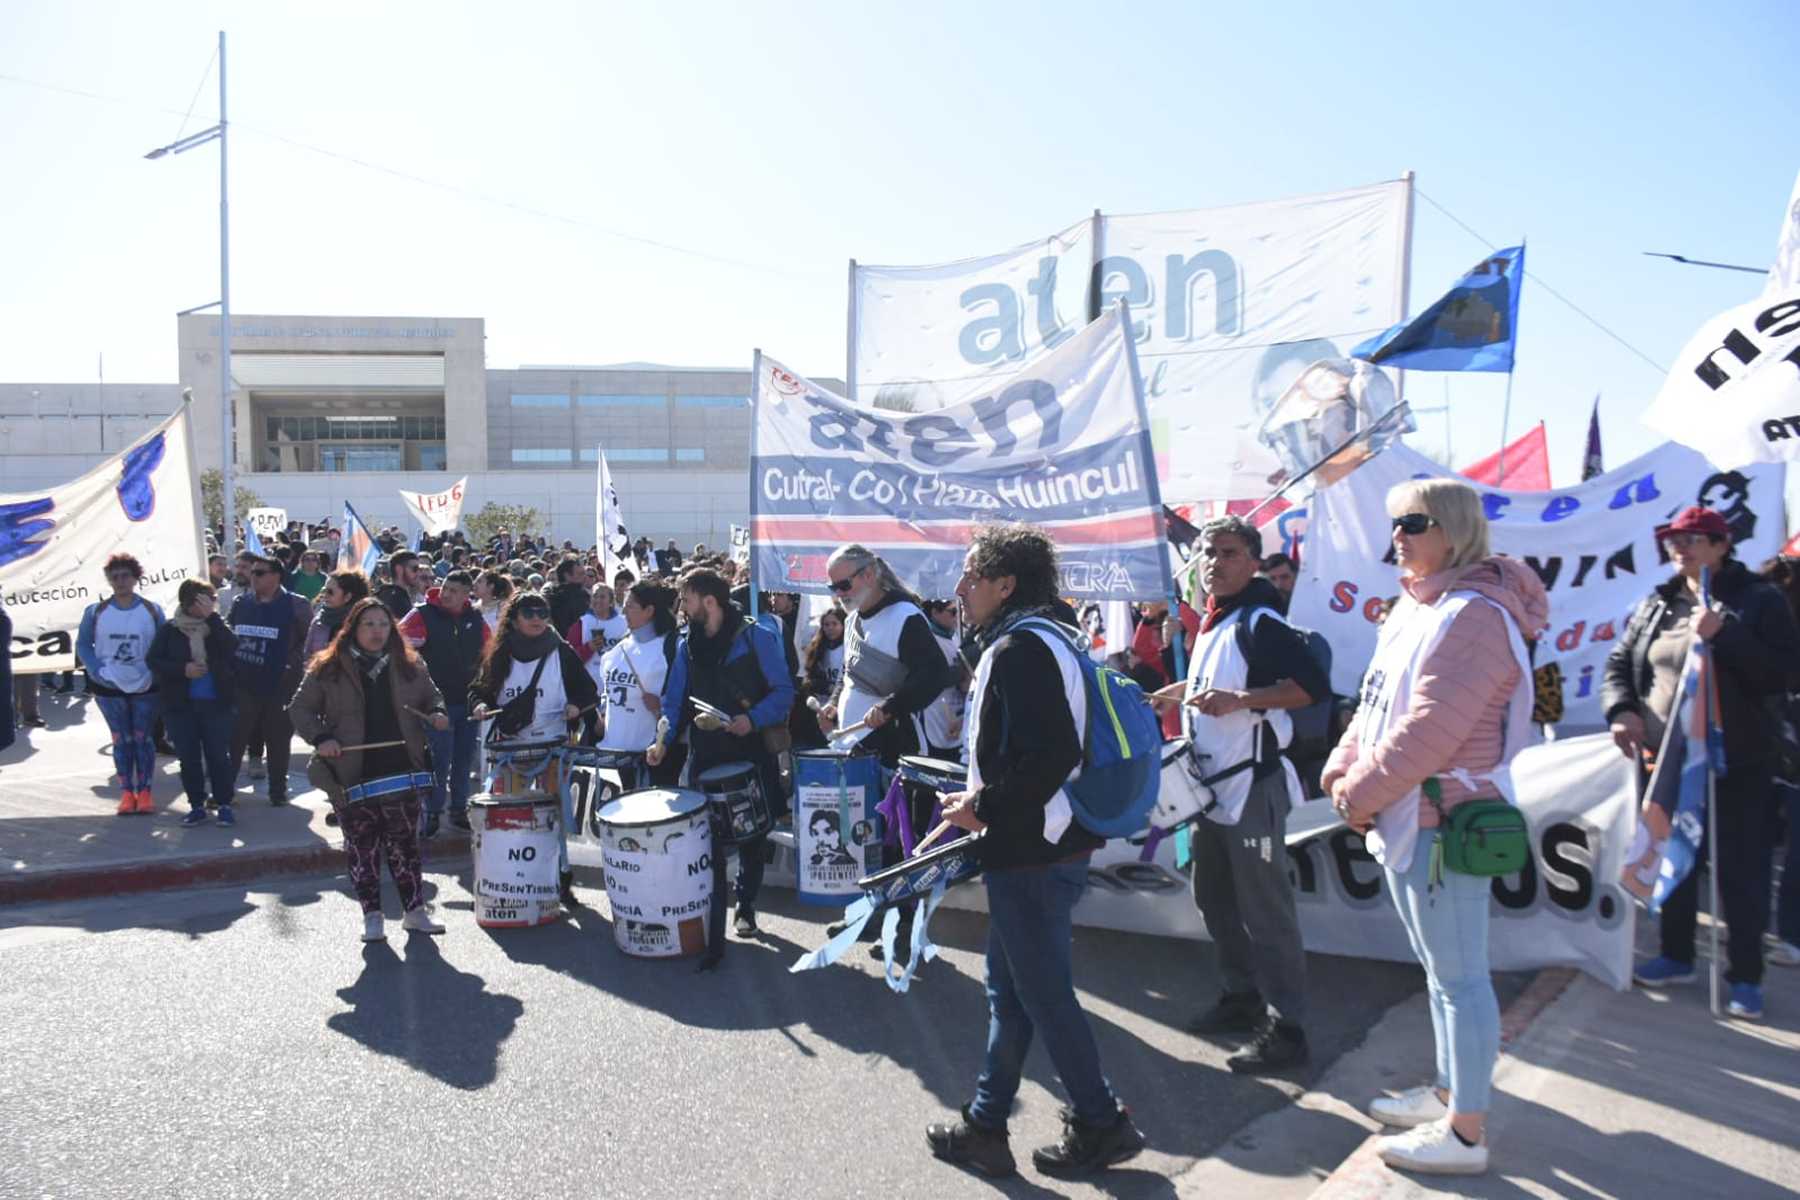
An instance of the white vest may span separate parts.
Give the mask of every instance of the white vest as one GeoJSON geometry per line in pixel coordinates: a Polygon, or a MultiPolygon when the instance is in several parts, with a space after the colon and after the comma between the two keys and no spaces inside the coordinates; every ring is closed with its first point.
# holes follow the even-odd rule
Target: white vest
{"type": "MultiPolygon", "coordinates": [[[[954,681],[924,710],[923,719],[926,746],[947,748],[960,744],[960,727],[965,709],[965,697],[954,681]]],[[[956,675],[958,656],[954,635],[946,636],[933,627],[934,636],[952,670],[953,681],[956,675]]]]}
{"type": "Polygon", "coordinates": [[[579,622],[578,636],[581,644],[590,644],[597,631],[603,633],[603,643],[600,651],[589,656],[585,664],[587,670],[598,686],[604,686],[601,664],[604,655],[629,636],[629,628],[622,614],[615,610],[612,616],[603,620],[590,611],[583,614],[579,622]]]}
{"type": "Polygon", "coordinates": [[[154,681],[145,659],[155,632],[155,622],[148,604],[140,598],[130,609],[121,609],[110,599],[100,603],[96,613],[94,632],[95,652],[100,661],[102,681],[120,691],[135,694],[147,691],[154,681]]]}
{"type": "Polygon", "coordinates": [[[663,653],[663,637],[640,643],[629,636],[595,659],[600,663],[601,713],[604,719],[604,730],[600,743],[602,748],[640,753],[655,740],[657,717],[644,706],[642,693],[645,689],[660,697],[668,669],[663,653]]]}
{"type": "MultiPolygon", "coordinates": [[[[898,661],[901,631],[907,620],[913,617],[926,620],[919,608],[906,599],[896,599],[871,617],[864,617],[859,611],[847,615],[844,645],[845,669],[837,700],[838,729],[861,722],[871,708],[887,697],[857,683],[850,673],[849,664],[865,646],[898,661]]],[[[924,746],[924,728],[916,714],[908,718],[914,725],[916,741],[924,746]]]]}
{"type": "MultiPolygon", "coordinates": [[[[508,741],[540,741],[561,740],[566,736],[567,728],[564,711],[568,703],[561,674],[560,650],[552,648],[537,683],[537,696],[532,723],[508,741]]],[[[537,669],[539,660],[527,661],[515,660],[498,698],[501,707],[525,690],[537,669]]]]}
{"type": "MultiPolygon", "coordinates": [[[[1220,717],[1207,716],[1184,704],[1182,711],[1185,726],[1203,776],[1212,776],[1247,760],[1261,760],[1292,743],[1292,718],[1287,710],[1258,711],[1245,709],[1220,717]],[[1275,746],[1265,746],[1262,732],[1265,722],[1274,734],[1275,746]]],[[[1286,623],[1270,608],[1239,609],[1198,637],[1190,663],[1184,699],[1211,689],[1245,691],[1249,665],[1240,648],[1238,626],[1248,618],[1250,633],[1262,619],[1286,623]]],[[[1235,826],[1239,821],[1256,773],[1249,767],[1211,785],[1216,805],[1206,815],[1220,825],[1235,826]]],[[[1304,798],[1291,761],[1281,760],[1291,805],[1298,805],[1304,798]]]]}
{"type": "MultiPolygon", "coordinates": [[[[1061,674],[1064,694],[1069,703],[1077,737],[1085,753],[1086,709],[1086,686],[1080,665],[1075,660],[1073,651],[1065,639],[1040,628],[1017,631],[1034,633],[1051,650],[1061,674]]],[[[964,756],[967,766],[967,790],[973,792],[984,786],[976,754],[980,733],[980,712],[992,673],[994,646],[989,645],[978,662],[971,687],[965,731],[964,756]]],[[[1045,807],[1043,833],[1045,840],[1053,845],[1059,841],[1072,821],[1073,811],[1065,787],[1058,790],[1045,807]]],[[[1080,764],[1068,776],[1071,781],[1080,776],[1080,764]]]]}
{"type": "MultiPolygon", "coordinates": [[[[1359,755],[1369,755],[1388,731],[1407,714],[1422,665],[1442,639],[1458,613],[1471,601],[1488,603],[1505,616],[1508,644],[1521,671],[1504,720],[1502,758],[1492,772],[1477,776],[1459,769],[1451,774],[1467,788],[1489,779],[1509,803],[1515,802],[1509,764],[1530,734],[1533,699],[1533,675],[1522,636],[1515,622],[1502,606],[1480,595],[1466,591],[1446,593],[1433,605],[1422,605],[1404,593],[1379,630],[1377,647],[1362,684],[1358,744],[1359,755]]],[[[1420,789],[1415,788],[1380,812],[1365,841],[1370,852],[1384,867],[1399,874],[1410,867],[1419,831],[1420,789]]]]}

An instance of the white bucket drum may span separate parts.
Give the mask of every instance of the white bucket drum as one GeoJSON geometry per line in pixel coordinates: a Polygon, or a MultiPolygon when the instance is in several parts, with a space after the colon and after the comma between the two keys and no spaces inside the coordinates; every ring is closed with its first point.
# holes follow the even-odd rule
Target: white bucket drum
{"type": "Polygon", "coordinates": [[[676,957],[700,953],[706,948],[708,911],[712,896],[712,834],[706,794],[685,789],[651,788],[626,793],[599,811],[605,881],[616,944],[625,954],[642,957],[676,957]]]}
{"type": "Polygon", "coordinates": [[[561,810],[558,799],[545,793],[529,791],[505,796],[486,794],[473,797],[469,803],[474,871],[475,917],[479,927],[519,927],[546,924],[562,917],[558,882],[561,810]]]}

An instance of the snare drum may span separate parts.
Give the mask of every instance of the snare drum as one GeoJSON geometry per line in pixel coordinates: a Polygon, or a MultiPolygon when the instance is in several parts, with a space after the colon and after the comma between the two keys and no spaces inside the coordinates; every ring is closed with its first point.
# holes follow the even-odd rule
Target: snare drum
{"type": "Polygon", "coordinates": [[[574,799],[575,818],[571,827],[572,833],[600,838],[603,830],[597,816],[603,807],[625,793],[648,786],[645,754],[641,751],[629,751],[590,747],[573,747],[565,752],[574,799]]]}
{"type": "Polygon", "coordinates": [[[1157,804],[1151,814],[1150,825],[1166,831],[1191,823],[1206,813],[1215,803],[1211,789],[1202,780],[1197,759],[1193,755],[1189,739],[1179,738],[1164,743],[1157,804]]]}
{"type": "Polygon", "coordinates": [[[683,789],[651,788],[628,792],[601,809],[605,880],[616,945],[626,954],[643,957],[675,957],[704,951],[713,885],[712,855],[714,848],[708,798],[700,792],[683,789]]]}
{"type": "Polygon", "coordinates": [[[935,885],[941,881],[948,886],[976,876],[982,871],[977,838],[964,836],[894,866],[874,873],[857,881],[857,887],[874,902],[875,912],[904,902],[928,896],[935,885]]]}
{"type": "Polygon", "coordinates": [[[796,896],[802,903],[839,907],[859,894],[857,879],[880,865],[881,839],[875,811],[884,790],[880,762],[870,753],[825,749],[795,751],[794,841],[796,860],[796,896]]]}
{"type": "Polygon", "coordinates": [[[700,772],[695,781],[697,788],[707,796],[715,821],[715,841],[727,846],[736,846],[753,839],[766,836],[773,828],[773,815],[754,765],[743,761],[718,765],[700,772]]]}
{"type": "MultiPolygon", "coordinates": [[[[911,822],[913,837],[921,836],[929,827],[938,809],[940,794],[961,792],[967,787],[967,767],[959,762],[920,756],[902,756],[898,762],[898,776],[906,787],[907,815],[911,822]]],[[[906,848],[910,843],[904,838],[900,844],[906,848]]]]}
{"type": "Polygon", "coordinates": [[[480,794],[469,801],[474,869],[475,916],[478,925],[486,927],[512,927],[545,924],[561,917],[558,872],[561,834],[561,806],[558,799],[539,791],[510,795],[480,794]]]}
{"type": "Polygon", "coordinates": [[[376,803],[386,800],[403,798],[414,793],[429,792],[433,785],[433,775],[429,772],[410,772],[384,776],[346,787],[345,792],[346,802],[350,804],[367,803],[376,803]]]}

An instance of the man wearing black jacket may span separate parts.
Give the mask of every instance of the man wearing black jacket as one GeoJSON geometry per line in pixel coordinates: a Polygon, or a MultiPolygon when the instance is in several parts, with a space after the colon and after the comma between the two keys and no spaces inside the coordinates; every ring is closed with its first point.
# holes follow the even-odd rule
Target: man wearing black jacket
{"type": "Polygon", "coordinates": [[[990,1006],[989,1046],[974,1097],[955,1123],[928,1126],[927,1140],[936,1156],[999,1178],[1015,1172],[1006,1126],[1033,1036],[1040,1036],[1071,1101],[1060,1142],[1033,1152],[1033,1163],[1047,1175],[1081,1175],[1124,1161],[1142,1150],[1144,1140],[1101,1072],[1097,1044],[1075,994],[1072,975],[1072,911],[1087,886],[1088,858],[1105,840],[1075,823],[1063,785],[1081,761],[1087,699],[1080,667],[1060,638],[1015,627],[1028,618],[1055,619],[1068,610],[1055,599],[1059,579],[1053,542],[1035,527],[983,526],[974,536],[957,593],[964,619],[982,650],[970,698],[968,727],[971,756],[968,790],[945,798],[945,818],[979,835],[990,918],[986,987],[990,1006]]]}

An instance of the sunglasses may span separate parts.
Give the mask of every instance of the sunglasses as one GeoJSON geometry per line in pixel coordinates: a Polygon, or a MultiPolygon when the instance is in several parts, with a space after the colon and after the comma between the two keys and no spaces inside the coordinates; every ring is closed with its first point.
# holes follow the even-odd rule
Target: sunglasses
{"type": "Polygon", "coordinates": [[[548,620],[551,611],[546,607],[522,607],[517,610],[518,617],[523,620],[548,620]]]}
{"type": "Polygon", "coordinates": [[[266,568],[255,568],[249,573],[253,576],[266,576],[275,574],[275,572],[266,568]]]}
{"type": "Polygon", "coordinates": [[[1434,518],[1421,513],[1409,513],[1392,518],[1392,528],[1409,536],[1417,536],[1424,533],[1430,528],[1439,524],[1434,518]]]}
{"type": "Polygon", "coordinates": [[[867,568],[859,568],[842,581],[834,581],[829,584],[832,591],[841,594],[849,593],[853,586],[853,581],[867,568]]]}

